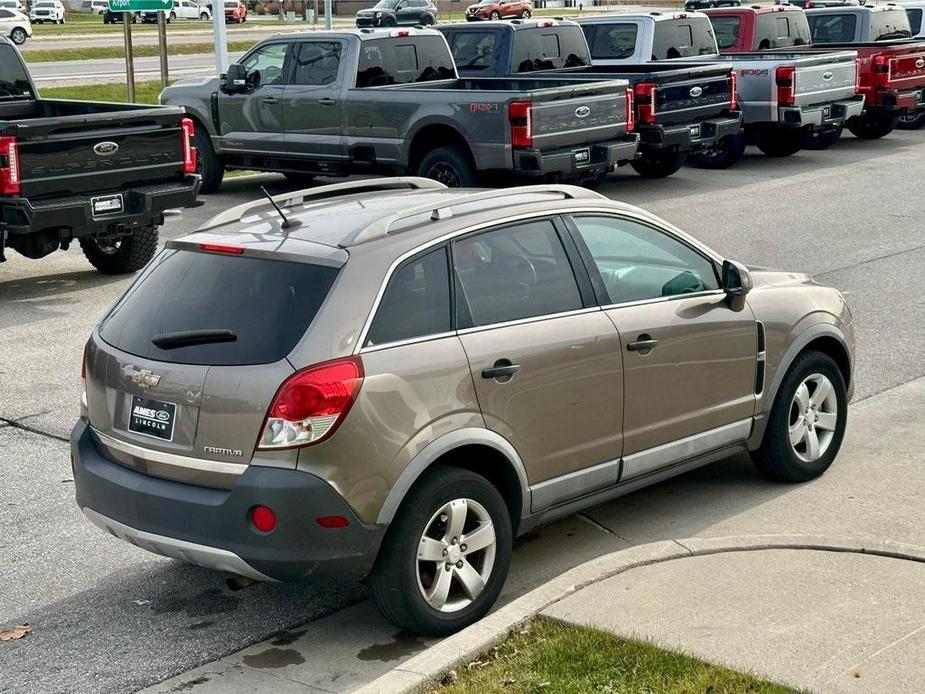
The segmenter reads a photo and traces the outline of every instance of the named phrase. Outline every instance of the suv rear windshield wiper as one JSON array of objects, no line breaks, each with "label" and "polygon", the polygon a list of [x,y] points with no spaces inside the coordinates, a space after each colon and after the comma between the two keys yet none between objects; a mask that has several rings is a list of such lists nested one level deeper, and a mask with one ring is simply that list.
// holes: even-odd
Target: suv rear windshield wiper
[{"label": "suv rear windshield wiper", "polygon": [[237,341],[237,335],[229,329],[215,329],[213,330],[195,330],[166,333],[155,335],[151,341],[155,346],[165,350],[186,346]]}]

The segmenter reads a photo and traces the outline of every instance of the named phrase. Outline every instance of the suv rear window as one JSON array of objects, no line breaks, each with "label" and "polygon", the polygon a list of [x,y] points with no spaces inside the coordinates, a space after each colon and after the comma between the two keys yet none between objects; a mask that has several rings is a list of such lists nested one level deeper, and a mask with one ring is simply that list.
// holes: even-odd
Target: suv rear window
[{"label": "suv rear window", "polygon": [[[170,363],[220,365],[270,364],[284,358],[303,336],[329,291],[338,272],[336,268],[305,263],[167,249],[149,266],[112,310],[100,329],[102,339],[114,347],[137,356]],[[237,338],[233,341],[191,345],[162,349],[151,342],[158,335],[204,330],[228,330]]]},{"label": "suv rear window", "polygon": [[455,78],[456,74],[453,59],[442,36],[417,36],[413,42],[394,39],[365,40],[361,43],[356,87],[361,88],[430,81]]},{"label": "suv rear window", "polygon": [[807,16],[809,22],[813,43],[850,43],[854,41],[857,22],[857,17],[853,14],[811,14]]}]

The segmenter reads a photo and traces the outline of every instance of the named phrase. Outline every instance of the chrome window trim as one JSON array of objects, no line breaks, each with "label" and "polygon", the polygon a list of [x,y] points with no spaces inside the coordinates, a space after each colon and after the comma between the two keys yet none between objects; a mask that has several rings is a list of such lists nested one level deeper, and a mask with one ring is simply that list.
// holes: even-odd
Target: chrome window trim
[{"label": "chrome window trim", "polygon": [[723,289],[717,290],[707,290],[694,293],[680,294],[664,297],[654,297],[650,299],[645,299],[626,302],[609,304],[601,307],[604,310],[638,306],[657,303],[716,295],[725,295]]},{"label": "chrome window trim", "polygon": [[[436,339],[435,335],[428,335],[403,341],[364,347],[371,326],[380,305],[387,286],[397,268],[408,259],[433,247],[479,231],[522,221],[539,218],[549,218],[586,213],[602,213],[612,216],[629,218],[652,226],[696,250],[720,266],[724,259],[706,246],[671,224],[636,210],[616,208],[604,205],[587,204],[580,206],[515,214],[452,231],[424,242],[405,252],[392,261],[378,290],[371,308],[367,315],[352,354],[357,355],[365,351]],[[594,306],[560,314],[548,314],[507,323],[473,327],[451,333],[439,334],[440,337],[476,330],[481,330],[522,322],[540,320],[574,313],[594,311],[627,304],[615,304],[608,306]],[[697,297],[699,293],[644,300],[640,303],[672,299]],[[725,293],[720,289],[707,291],[711,293]]]},{"label": "chrome window trim", "polygon": [[496,329],[504,328],[555,319],[601,311],[601,306],[592,306],[551,314],[547,314],[497,323],[492,323],[478,326],[474,326],[457,331],[457,335],[461,336]]},{"label": "chrome window trim", "polygon": [[450,331],[441,333],[427,335],[395,341],[362,347],[358,353],[362,354],[380,351],[391,348],[405,346],[420,343],[434,341],[458,335],[455,331]]},{"label": "chrome window trim", "polygon": [[102,433],[91,426],[91,432],[105,446],[129,455],[149,461],[179,468],[196,470],[226,475],[241,476],[249,466],[246,462],[233,463],[196,458],[154,450],[123,441]]}]

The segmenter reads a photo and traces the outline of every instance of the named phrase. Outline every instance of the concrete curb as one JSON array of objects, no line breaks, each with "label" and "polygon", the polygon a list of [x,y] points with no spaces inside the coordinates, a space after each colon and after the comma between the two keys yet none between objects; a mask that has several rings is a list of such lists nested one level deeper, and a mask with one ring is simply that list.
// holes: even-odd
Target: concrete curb
[{"label": "concrete curb", "polygon": [[925,547],[902,543],[864,538],[855,538],[844,540],[812,535],[758,535],[714,538],[694,538],[664,541],[640,545],[599,557],[566,572],[490,614],[479,622],[440,642],[375,680],[354,691],[354,694],[403,694],[417,691],[455,666],[473,660],[480,654],[501,642],[533,616],[588,585],[639,567],[690,557],[735,552],[790,549],[853,553],[887,557],[925,563]]}]

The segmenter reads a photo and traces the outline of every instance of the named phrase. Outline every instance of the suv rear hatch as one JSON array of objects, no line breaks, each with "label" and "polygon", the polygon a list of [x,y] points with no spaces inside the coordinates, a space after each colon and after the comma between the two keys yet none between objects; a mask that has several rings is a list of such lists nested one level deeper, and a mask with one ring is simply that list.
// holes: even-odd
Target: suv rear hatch
[{"label": "suv rear hatch", "polygon": [[[347,255],[343,250],[303,241],[287,240],[285,246],[299,253],[269,253],[269,245],[279,245],[279,241],[253,241],[237,245],[172,242],[143,272],[110,312],[89,344],[86,359],[87,416],[101,449],[114,461],[151,475],[213,487],[228,487],[251,460],[270,405],[281,383],[295,371],[286,357],[303,337],[328,293]],[[289,449],[258,454],[286,467],[295,467],[295,456]]]}]

